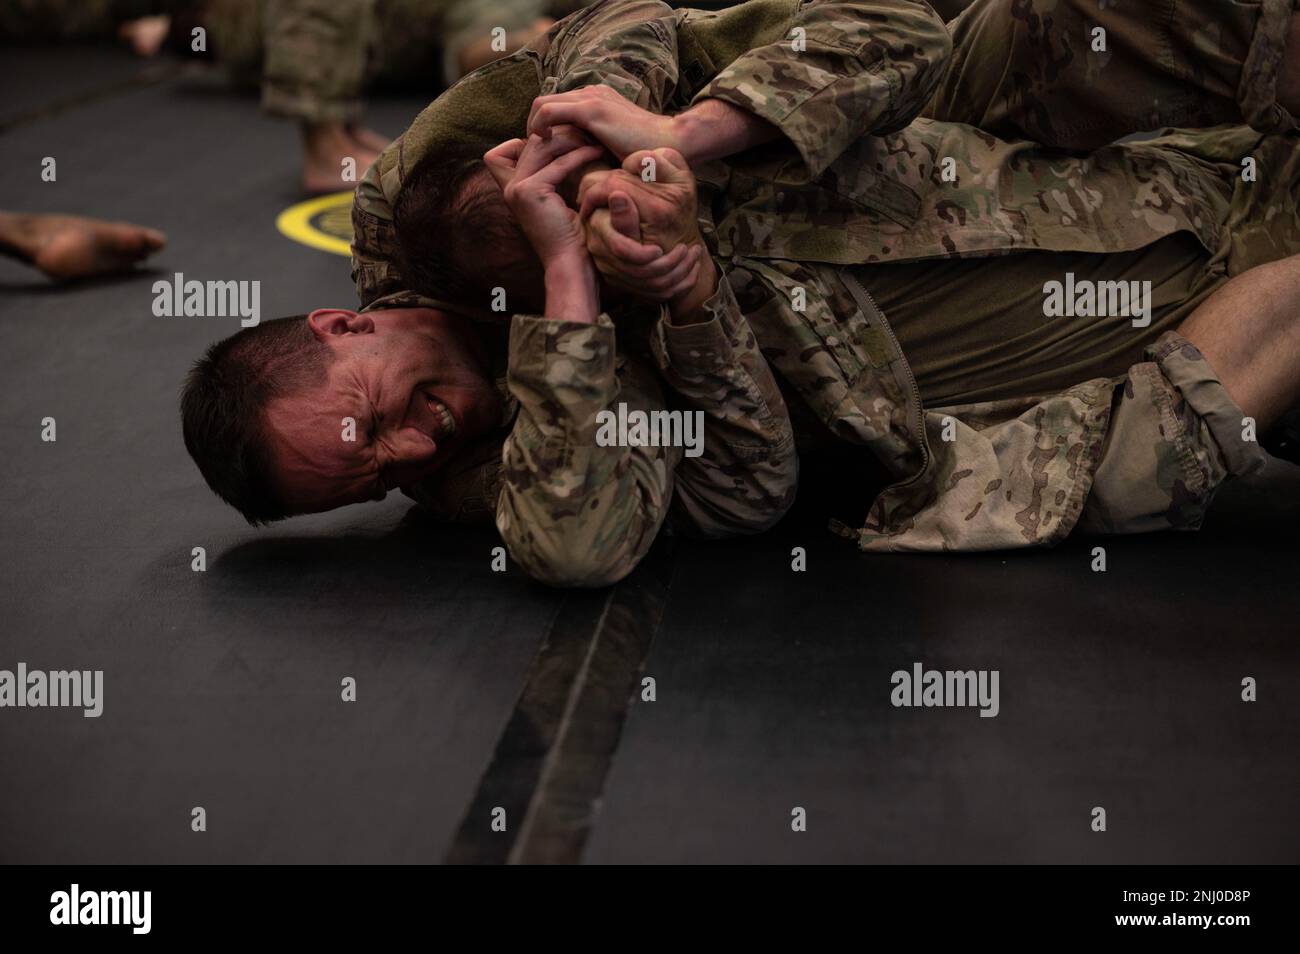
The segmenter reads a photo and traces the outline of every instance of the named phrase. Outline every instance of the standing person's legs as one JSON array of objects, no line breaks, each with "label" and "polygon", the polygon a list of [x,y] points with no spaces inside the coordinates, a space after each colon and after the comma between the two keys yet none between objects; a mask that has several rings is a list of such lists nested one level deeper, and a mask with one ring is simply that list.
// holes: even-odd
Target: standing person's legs
[{"label": "standing person's legs", "polygon": [[[367,60],[374,35],[374,0],[267,0],[264,17],[265,63],[263,77],[263,106],[270,112],[301,120],[304,150],[303,186],[309,193],[352,188],[385,145],[383,138],[359,125],[362,109],[361,91],[366,78]],[[352,179],[345,177],[351,159]]]}]

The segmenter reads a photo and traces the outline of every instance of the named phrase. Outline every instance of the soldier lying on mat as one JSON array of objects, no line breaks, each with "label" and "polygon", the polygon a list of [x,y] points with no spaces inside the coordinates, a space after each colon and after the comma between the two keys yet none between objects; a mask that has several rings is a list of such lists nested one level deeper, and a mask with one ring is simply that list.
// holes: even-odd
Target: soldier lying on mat
[{"label": "soldier lying on mat", "polygon": [[[368,172],[354,207],[354,269],[364,312],[327,309],[250,329],[214,347],[191,375],[182,404],[187,446],[211,487],[254,523],[380,497],[397,487],[448,518],[493,517],[513,556],[535,577],[561,585],[601,585],[628,573],[665,523],[704,537],[761,532],[781,518],[796,494],[799,452],[826,442],[856,444],[885,464],[895,482],[872,500],[864,521],[831,525],[866,550],[985,549],[1055,543],[1077,528],[1115,532],[1198,527],[1219,485],[1262,464],[1257,438],[1300,398],[1300,18],[1289,0],[1178,3],[1178,15],[1159,21],[1082,0],[1042,3],[1050,18],[1007,0],[979,1],[946,28],[925,4],[894,0],[835,3],[760,0],[714,16],[641,1],[598,5],[563,21],[531,48],[477,72],[434,102]],[[611,420],[671,409],[701,415],[705,437],[698,457]],[[1114,140],[1164,124],[1186,127],[1140,143]],[[1112,37],[1110,54],[1089,52],[1095,27]],[[494,304],[514,313],[506,336]]]}]

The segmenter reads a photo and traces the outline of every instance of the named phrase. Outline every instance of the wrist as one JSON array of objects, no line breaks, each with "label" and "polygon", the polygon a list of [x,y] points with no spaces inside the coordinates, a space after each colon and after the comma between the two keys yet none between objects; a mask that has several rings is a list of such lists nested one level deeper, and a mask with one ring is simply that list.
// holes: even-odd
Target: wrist
[{"label": "wrist", "polygon": [[670,117],[668,125],[668,143],[679,151],[689,166],[709,160],[709,122],[701,117],[698,107],[693,107]]},{"label": "wrist", "polygon": [[677,147],[690,164],[726,158],[780,138],[782,134],[778,127],[755,114],[719,99],[705,98],[675,117],[675,134],[684,145]]},{"label": "wrist", "polygon": [[719,278],[716,266],[707,249],[701,244],[703,254],[699,275],[693,288],[682,295],[669,301],[668,305],[672,323],[678,325],[701,323],[710,320],[711,316],[703,307],[717,292]]},{"label": "wrist", "polygon": [[545,316],[549,319],[587,323],[594,323],[600,311],[597,272],[590,257],[584,250],[576,253],[561,255],[544,264]]}]

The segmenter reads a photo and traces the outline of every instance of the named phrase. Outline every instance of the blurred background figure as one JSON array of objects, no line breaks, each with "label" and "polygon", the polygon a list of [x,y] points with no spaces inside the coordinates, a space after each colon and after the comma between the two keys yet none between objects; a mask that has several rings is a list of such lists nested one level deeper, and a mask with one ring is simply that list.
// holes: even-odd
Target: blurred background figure
[{"label": "blurred background figure", "polygon": [[424,92],[431,98],[461,75],[519,48],[549,29],[555,20],[585,5],[584,0],[0,0],[0,41],[120,39],[138,55],[150,58],[164,52],[220,63],[238,86],[261,89],[261,104],[268,112],[299,122],[303,151],[301,184],[308,194],[350,189],[388,141],[363,125],[364,93],[368,88]]},{"label": "blurred background figure", "polygon": [[53,280],[61,282],[129,271],[136,264],[161,249],[166,243],[165,235],[157,230],[123,222],[113,222],[68,215],[15,213],[0,211],[0,253],[35,267]]}]

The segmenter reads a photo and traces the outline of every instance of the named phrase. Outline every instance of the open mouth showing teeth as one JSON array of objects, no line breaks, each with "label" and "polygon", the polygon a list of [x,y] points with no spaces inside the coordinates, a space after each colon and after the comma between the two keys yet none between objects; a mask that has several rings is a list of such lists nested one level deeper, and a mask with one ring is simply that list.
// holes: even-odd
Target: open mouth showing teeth
[{"label": "open mouth showing teeth", "polygon": [[456,422],[449,408],[431,394],[427,392],[423,392],[426,403],[433,415],[435,432],[433,436],[438,439],[444,439],[454,434],[456,427]]}]

